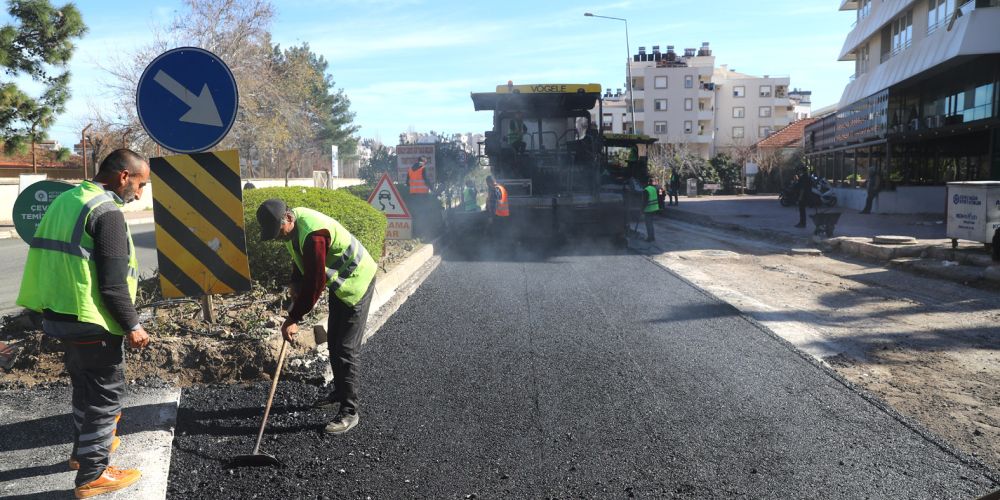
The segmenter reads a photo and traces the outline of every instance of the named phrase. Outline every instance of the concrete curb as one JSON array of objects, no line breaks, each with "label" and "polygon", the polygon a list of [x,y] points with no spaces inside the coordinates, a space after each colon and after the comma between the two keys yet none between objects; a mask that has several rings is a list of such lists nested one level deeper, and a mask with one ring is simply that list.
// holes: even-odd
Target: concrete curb
[{"label": "concrete curb", "polygon": [[966,284],[979,283],[995,286],[1000,285],[1000,264],[994,263],[989,255],[968,251],[981,248],[979,244],[963,244],[957,249],[952,249],[950,240],[919,240],[914,244],[898,245],[873,243],[872,238],[860,237],[837,237],[828,239],[798,238],[785,233],[717,221],[708,216],[675,209],[667,212],[667,218],[709,227],[740,232],[759,239],[795,245],[817,246],[825,253],[836,253],[860,258],[890,267]]},{"label": "concrete curb", "polygon": [[[441,259],[436,257],[443,245],[442,236],[424,245],[382,276],[377,276],[374,294],[370,307],[365,332],[362,339],[362,344],[374,335],[437,266]],[[318,340],[327,338],[326,327],[329,315],[318,318],[313,328],[314,335]],[[333,377],[331,366],[326,366],[325,380],[328,384]]]},{"label": "concrete curb", "polygon": [[[0,453],[0,475],[6,475],[9,479],[0,483],[0,498],[71,498],[75,473],[67,468],[66,462],[72,447],[70,431],[73,422],[68,412],[71,390],[68,385],[32,391],[14,391],[5,395],[18,403],[0,417],[0,424],[9,429],[21,429],[7,438],[16,446]],[[123,416],[121,427],[122,446],[112,457],[112,464],[142,470],[143,476],[137,484],[123,491],[108,495],[108,499],[153,498],[165,498],[178,404],[181,392],[178,388],[148,389],[131,385],[125,389]]]},{"label": "concrete curb", "polygon": [[384,299],[372,305],[374,310],[378,310],[387,303],[396,290],[413,275],[437,253],[436,249],[440,249],[440,237],[429,243],[425,244],[382,276],[376,283],[375,296]]}]

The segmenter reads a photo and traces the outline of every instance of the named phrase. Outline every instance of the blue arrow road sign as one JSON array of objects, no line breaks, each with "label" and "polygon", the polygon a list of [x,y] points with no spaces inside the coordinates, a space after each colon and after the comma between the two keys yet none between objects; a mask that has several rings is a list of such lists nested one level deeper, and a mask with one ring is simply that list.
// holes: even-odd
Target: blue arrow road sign
[{"label": "blue arrow road sign", "polygon": [[144,128],[153,140],[168,150],[181,153],[192,153],[205,151],[214,146],[226,136],[235,120],[238,107],[238,92],[234,77],[223,61],[214,54],[203,49],[191,47],[182,47],[167,51],[156,58],[145,69],[138,84],[136,98],[138,116]]}]

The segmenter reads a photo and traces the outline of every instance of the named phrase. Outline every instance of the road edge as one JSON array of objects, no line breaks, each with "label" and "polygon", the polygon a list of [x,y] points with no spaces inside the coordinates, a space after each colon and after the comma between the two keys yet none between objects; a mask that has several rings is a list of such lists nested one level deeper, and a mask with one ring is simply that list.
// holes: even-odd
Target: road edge
[{"label": "road edge", "polygon": [[917,421],[897,411],[883,399],[872,392],[849,381],[824,361],[800,349],[740,308],[694,283],[658,261],[650,254],[630,247],[630,251],[664,270],[705,296],[716,302],[732,309],[740,317],[806,361],[822,371],[849,390],[855,393],[889,416],[917,434],[946,453],[952,455],[962,463],[982,472],[984,476],[993,482],[995,487],[1000,487],[1000,471],[995,471],[979,459],[956,448],[946,442]]}]

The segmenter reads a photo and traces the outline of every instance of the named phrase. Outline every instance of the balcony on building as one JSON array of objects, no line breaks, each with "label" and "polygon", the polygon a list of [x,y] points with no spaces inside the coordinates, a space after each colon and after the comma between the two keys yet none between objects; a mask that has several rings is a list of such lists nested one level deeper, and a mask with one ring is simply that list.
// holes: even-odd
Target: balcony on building
[{"label": "balcony on building", "polygon": [[714,92],[716,88],[717,84],[712,82],[704,81],[700,81],[698,87],[698,95],[699,99],[708,98],[714,97]]},{"label": "balcony on building", "polygon": [[[909,3],[903,13],[912,8],[913,25],[907,25],[907,35],[896,40],[890,30],[888,42],[883,44],[881,54],[872,53],[866,68],[862,71],[857,71],[854,79],[848,83],[841,97],[840,107],[844,107],[886,89],[911,80],[930,70],[938,72],[974,57],[1000,52],[1000,39],[997,35],[997,28],[1000,24],[1000,0],[956,0],[958,7],[948,18],[943,28],[930,25],[926,3]],[[856,42],[850,38],[844,47],[851,47],[848,52],[842,52],[840,61],[856,60],[861,50],[856,47],[865,43],[867,39]],[[875,10],[866,21],[882,16],[881,10]],[[889,18],[887,22],[894,20],[899,16]],[[891,30],[891,21],[887,27]]]},{"label": "balcony on building", "polygon": [[697,119],[700,121],[710,121],[714,119],[714,108],[710,99],[701,98],[698,102]]}]

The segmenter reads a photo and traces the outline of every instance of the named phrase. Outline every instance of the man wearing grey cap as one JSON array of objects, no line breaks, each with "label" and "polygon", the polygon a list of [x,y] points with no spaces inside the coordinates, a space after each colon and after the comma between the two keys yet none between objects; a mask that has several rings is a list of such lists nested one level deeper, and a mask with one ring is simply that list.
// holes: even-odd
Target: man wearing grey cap
[{"label": "man wearing grey cap", "polygon": [[334,392],[322,407],[340,406],[337,416],[326,426],[325,431],[330,434],[344,434],[358,424],[358,356],[375,282],[376,263],[358,239],[333,218],[314,210],[302,207],[290,208],[280,199],[269,199],[258,208],[256,216],[261,228],[261,240],[283,240],[294,262],[292,281],[293,306],[281,328],[284,339],[293,341],[302,317],[312,310],[325,288],[329,289],[328,347],[334,376]]}]

